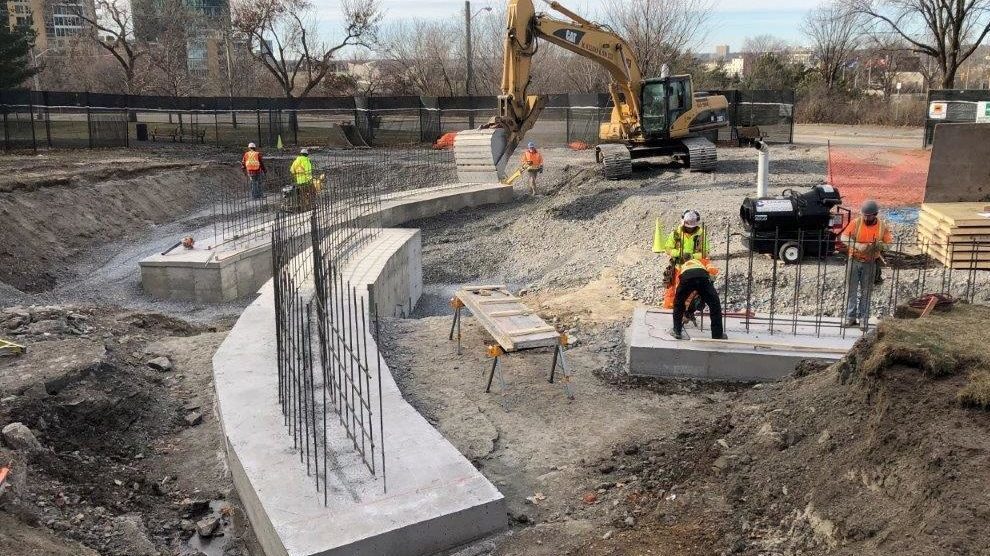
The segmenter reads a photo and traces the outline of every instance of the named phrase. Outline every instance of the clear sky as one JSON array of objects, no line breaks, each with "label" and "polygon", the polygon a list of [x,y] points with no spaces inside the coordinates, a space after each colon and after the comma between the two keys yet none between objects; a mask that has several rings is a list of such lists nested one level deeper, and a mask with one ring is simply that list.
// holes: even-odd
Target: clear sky
[{"label": "clear sky", "polygon": [[[715,44],[728,44],[737,51],[746,37],[764,34],[770,34],[792,42],[800,42],[801,38],[799,28],[804,14],[821,0],[715,0],[716,10],[712,20],[712,28],[701,46],[701,51],[712,51]],[[460,18],[463,12],[464,0],[382,0],[387,12],[387,19],[421,18],[426,19]],[[320,13],[320,18],[326,25],[340,27],[339,0],[313,0]],[[629,0],[559,0],[563,4],[581,14],[595,14],[605,2],[624,1]],[[472,0],[472,9],[476,10],[487,5],[497,6],[505,0]],[[486,17],[485,13],[477,17]]]}]

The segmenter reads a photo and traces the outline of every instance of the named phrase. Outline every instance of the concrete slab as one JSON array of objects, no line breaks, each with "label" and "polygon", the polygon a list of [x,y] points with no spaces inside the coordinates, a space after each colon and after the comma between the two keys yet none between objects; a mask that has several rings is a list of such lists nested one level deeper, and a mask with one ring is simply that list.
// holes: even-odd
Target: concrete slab
[{"label": "concrete slab", "polygon": [[790,316],[776,316],[772,334],[765,315],[757,315],[747,328],[746,321],[741,317],[728,317],[726,325],[726,334],[730,340],[712,340],[709,332],[687,327],[691,340],[675,340],[668,332],[672,327],[672,317],[670,311],[639,307],[634,310],[632,323],[627,330],[627,361],[629,373],[635,376],[676,377],[739,381],[756,381],[777,380],[790,374],[801,360],[836,361],[842,357],[863,333],[858,329],[840,329],[838,319],[825,319],[818,335],[815,324],[800,322],[795,326]]},{"label": "concrete slab", "polygon": [[[268,556],[364,555],[423,555],[443,551],[507,527],[504,498],[488,480],[404,400],[383,359],[380,385],[374,377],[369,390],[382,392],[383,440],[388,492],[381,478],[370,474],[341,433],[332,426],[328,446],[337,447],[326,477],[330,485],[327,504],[292,446],[277,399],[278,387],[273,285],[270,280],[240,318],[213,359],[218,412],[224,433],[229,464],[235,485],[261,545]],[[357,289],[358,298],[389,306],[415,304],[422,290],[420,233],[414,229],[386,229],[343,269],[344,279]],[[370,330],[358,334],[358,341],[366,342],[373,356],[378,350]]]}]

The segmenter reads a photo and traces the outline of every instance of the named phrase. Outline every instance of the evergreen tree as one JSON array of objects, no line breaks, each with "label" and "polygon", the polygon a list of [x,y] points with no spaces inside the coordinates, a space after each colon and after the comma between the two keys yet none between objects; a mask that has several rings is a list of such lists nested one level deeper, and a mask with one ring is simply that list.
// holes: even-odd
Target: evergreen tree
[{"label": "evergreen tree", "polygon": [[34,31],[29,27],[22,27],[10,28],[7,24],[6,10],[0,10],[0,15],[4,16],[0,22],[0,90],[15,88],[34,75],[38,70],[31,64],[31,50],[33,46],[35,35]]}]

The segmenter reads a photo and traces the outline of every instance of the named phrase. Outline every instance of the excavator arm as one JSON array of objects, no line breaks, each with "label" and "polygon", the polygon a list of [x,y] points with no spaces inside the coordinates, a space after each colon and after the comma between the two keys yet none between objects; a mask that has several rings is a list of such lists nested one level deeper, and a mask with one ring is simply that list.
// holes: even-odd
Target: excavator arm
[{"label": "excavator arm", "polygon": [[542,13],[536,13],[532,0],[510,0],[507,32],[505,41],[503,71],[498,112],[495,123],[509,130],[511,140],[513,134],[530,130],[543,107],[540,97],[526,94],[531,78],[532,57],[536,51],[537,40],[541,39],[594,61],[603,67],[611,77],[610,91],[617,114],[613,120],[621,122],[626,133],[635,133],[640,121],[640,96],[642,84],[642,74],[629,46],[623,39],[607,28],[581,17],[554,1],[544,0],[552,9],[568,17],[569,21],[552,18]]},{"label": "excavator arm", "polygon": [[461,181],[490,181],[504,178],[506,165],[524,136],[535,124],[545,105],[545,97],[527,94],[532,72],[532,58],[537,52],[539,40],[544,40],[598,62],[611,76],[610,92],[614,104],[612,121],[623,139],[638,133],[640,124],[640,96],[642,85],[642,75],[631,49],[623,39],[607,28],[583,18],[554,1],[543,0],[553,9],[569,19],[561,20],[536,12],[533,0],[509,0],[501,88],[502,93],[498,98],[498,114],[481,130],[459,133],[455,142],[455,154]]}]

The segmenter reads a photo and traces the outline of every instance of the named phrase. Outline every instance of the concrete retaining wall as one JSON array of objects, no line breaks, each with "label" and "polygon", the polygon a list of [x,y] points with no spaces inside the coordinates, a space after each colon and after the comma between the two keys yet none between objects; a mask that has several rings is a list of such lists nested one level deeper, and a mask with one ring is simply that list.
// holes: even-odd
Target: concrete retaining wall
[{"label": "concrete retaining wall", "polygon": [[[244,312],[213,359],[218,412],[225,436],[228,460],[235,486],[267,556],[364,555],[421,555],[446,550],[507,527],[505,499],[479,471],[405,401],[383,360],[381,378],[384,454],[388,493],[380,477],[373,477],[353,450],[339,449],[328,472],[329,503],[325,508],[323,498],[291,444],[278,401],[273,284],[270,280],[260,289],[258,298]],[[384,229],[342,272],[368,306],[378,305],[381,315],[408,314],[422,293],[421,239],[418,229]],[[390,223],[398,223],[401,218],[423,218],[449,210],[511,199],[511,187],[477,186],[429,200],[429,196],[407,195],[382,202]],[[378,350],[369,328],[364,338],[373,355]]]}]

